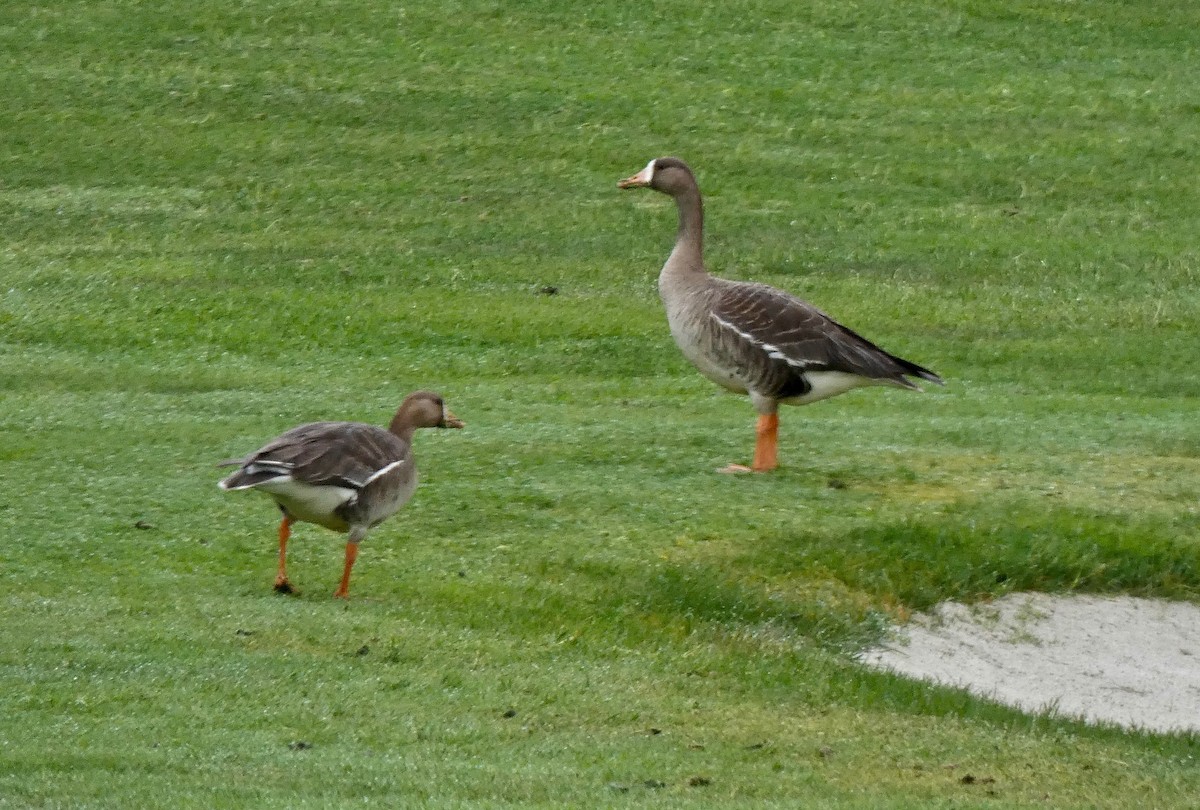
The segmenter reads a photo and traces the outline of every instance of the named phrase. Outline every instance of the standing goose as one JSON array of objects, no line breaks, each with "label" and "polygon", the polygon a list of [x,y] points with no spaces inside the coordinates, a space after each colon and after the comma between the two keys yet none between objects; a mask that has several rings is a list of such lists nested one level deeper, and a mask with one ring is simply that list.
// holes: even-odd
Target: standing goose
[{"label": "standing goose", "polygon": [[286,574],[286,547],[294,521],[313,523],[348,535],[342,579],[334,597],[348,598],[349,581],[359,545],[369,531],[394,513],[410,499],[418,483],[411,445],[416,428],[462,428],[464,424],[449,411],[440,395],[423,390],[410,394],[399,407],[387,430],[368,424],[352,422],[316,422],[293,428],[245,458],[228,460],[217,466],[239,465],[239,469],[218,483],[222,490],[258,489],[273,498],[283,515],[279,530],[279,563],[274,589],[285,594],[294,591]]},{"label": "standing goose", "polygon": [[763,284],[725,280],[708,275],[702,258],[703,210],[700,191],[691,169],[679,158],[663,157],[650,161],[642,171],[617,183],[619,188],[650,188],[674,197],[680,219],[674,247],[660,273],[658,284],[673,338],[685,357],[705,376],[732,392],[748,394],[758,414],[756,447],[752,466],[730,465],[721,472],[769,471],[777,467],[778,404],[802,405],[830,397],[864,385],[891,385],[920,391],[907,375],[942,385],[942,379],[932,371],[888,353],[809,304],[785,292]]}]

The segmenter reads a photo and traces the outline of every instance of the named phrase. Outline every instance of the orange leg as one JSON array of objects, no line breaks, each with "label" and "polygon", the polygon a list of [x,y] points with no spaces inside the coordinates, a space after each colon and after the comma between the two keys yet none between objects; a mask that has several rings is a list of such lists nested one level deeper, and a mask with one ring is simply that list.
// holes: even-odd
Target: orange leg
[{"label": "orange leg", "polygon": [[276,591],[282,593],[293,593],[294,591],[287,577],[286,570],[286,549],[290,534],[290,530],[293,520],[285,515],[282,519],[279,529],[279,557],[277,574],[274,585]]},{"label": "orange leg", "polygon": [[731,473],[765,472],[773,470],[778,466],[777,459],[777,437],[779,420],[777,414],[759,415],[756,426],[756,444],[753,464],[749,467],[738,464],[731,464],[717,471],[721,473]]},{"label": "orange leg", "polygon": [[358,543],[353,541],[346,544],[344,569],[340,586],[334,594],[334,597],[339,598],[348,599],[348,589],[351,571],[356,559],[358,551]]},{"label": "orange leg", "polygon": [[773,470],[778,466],[777,457],[777,438],[779,421],[778,414],[767,414],[758,416],[756,428],[756,446],[752,469],[756,472],[764,472]]}]

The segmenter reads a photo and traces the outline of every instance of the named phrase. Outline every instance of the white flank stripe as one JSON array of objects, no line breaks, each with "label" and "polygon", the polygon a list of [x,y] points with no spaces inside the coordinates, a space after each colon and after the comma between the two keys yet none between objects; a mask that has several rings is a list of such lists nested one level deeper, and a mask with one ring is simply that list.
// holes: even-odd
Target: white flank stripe
[{"label": "white flank stripe", "polygon": [[236,491],[248,489],[252,489],[274,484],[278,482],[292,481],[290,474],[282,473],[273,478],[258,482],[230,487],[225,480],[218,482],[219,488],[229,491]]},{"label": "white flank stripe", "polygon": [[279,461],[256,461],[251,463],[244,468],[246,473],[252,475],[264,472],[275,472],[281,475],[286,475],[296,466],[292,463]]},{"label": "white flank stripe", "polygon": [[810,367],[812,363],[802,359],[790,357],[776,345],[759,340],[754,336],[738,328],[734,325],[714,314],[710,313],[712,318],[721,326],[733,332],[741,338],[765,351],[771,359],[783,360],[793,367],[803,369]]},{"label": "white flank stripe", "polygon": [[362,486],[366,486],[376,479],[386,474],[392,470],[406,463],[404,460],[399,460],[388,465],[378,470],[368,477]]}]

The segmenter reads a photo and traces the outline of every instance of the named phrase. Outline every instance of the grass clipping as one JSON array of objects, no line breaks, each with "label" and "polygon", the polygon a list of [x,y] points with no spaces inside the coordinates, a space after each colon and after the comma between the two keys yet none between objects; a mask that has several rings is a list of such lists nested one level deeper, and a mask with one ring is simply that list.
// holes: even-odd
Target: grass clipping
[{"label": "grass clipping", "polygon": [[860,658],[865,664],[915,678],[961,687],[974,693],[1031,712],[1047,711],[1061,716],[1157,732],[1200,732],[1200,607],[1189,603],[1122,597],[1066,596],[1025,593],[1009,595],[988,605],[970,607],[949,601],[898,629],[891,644],[868,651]]}]

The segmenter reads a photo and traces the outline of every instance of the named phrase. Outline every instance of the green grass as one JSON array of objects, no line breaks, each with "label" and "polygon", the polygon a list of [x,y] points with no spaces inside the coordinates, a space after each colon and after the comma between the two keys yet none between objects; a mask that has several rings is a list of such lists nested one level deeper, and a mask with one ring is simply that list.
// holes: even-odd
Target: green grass
[{"label": "green grass", "polygon": [[[110,2],[8,3],[0,10],[0,720],[0,807],[566,806],[741,807],[1190,807],[1199,791],[1196,736],[1149,736],[1023,714],[960,693],[862,670],[849,657],[896,619],[949,598],[977,601],[1024,588],[1200,599],[1200,376],[1195,373],[1200,301],[1196,8],[1189,2],[630,3],[195,2]],[[783,285],[949,381],[925,396],[870,390],[783,414],[781,470],[769,477],[727,478],[712,471],[751,453],[753,410],[702,381],[671,345],[653,283],[675,228],[665,197],[616,191],[615,183],[661,153],[689,159],[707,196],[709,265],[720,274]],[[264,499],[219,493],[214,465],[306,420],[341,418],[385,422],[405,392],[436,387],[469,428],[417,437],[423,484],[412,504],[364,544],[348,605],[329,599],[340,570],[340,539],[315,527],[298,528],[289,567],[299,598],[272,594],[275,509]]]}]

